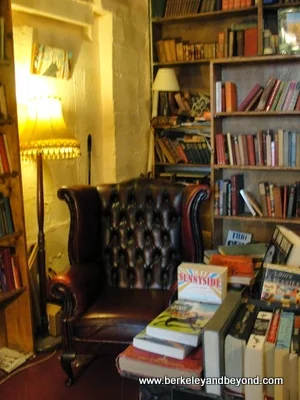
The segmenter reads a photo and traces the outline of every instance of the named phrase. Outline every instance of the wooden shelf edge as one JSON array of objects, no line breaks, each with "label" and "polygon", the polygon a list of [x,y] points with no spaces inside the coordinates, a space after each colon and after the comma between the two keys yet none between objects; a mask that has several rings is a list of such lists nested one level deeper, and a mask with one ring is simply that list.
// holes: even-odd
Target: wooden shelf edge
[{"label": "wooden shelf edge", "polygon": [[220,17],[225,17],[237,14],[238,15],[246,13],[253,13],[257,12],[258,8],[257,6],[252,6],[250,7],[240,8],[225,10],[213,11],[182,16],[178,16],[162,18],[152,18],[152,24],[161,24],[176,23],[181,21],[185,21],[189,20],[189,21],[205,19],[209,17],[213,18]]},{"label": "wooden shelf edge", "polygon": [[211,59],[211,63],[214,64],[221,64],[248,63],[252,63],[267,62],[282,61],[280,62],[286,61],[290,62],[295,61],[299,61],[300,57],[300,55],[283,55],[277,54],[275,55],[260,55],[249,57],[240,56],[225,58]]},{"label": "wooden shelf edge", "polygon": [[300,112],[298,111],[279,111],[275,112],[259,111],[255,111],[241,112],[235,111],[237,112],[227,112],[215,113],[214,116],[215,118],[222,117],[250,117],[257,117],[276,116],[300,116]]},{"label": "wooden shelf edge", "polygon": [[22,288],[11,291],[10,292],[0,293],[0,306],[5,303],[6,304],[11,301],[15,300],[17,296],[18,297],[21,294],[26,290],[26,287],[22,287]]},{"label": "wooden shelf edge", "polygon": [[10,246],[15,243],[22,234],[24,232],[20,231],[17,231],[12,234],[3,236],[4,237],[0,237],[0,245],[3,246]]},{"label": "wooden shelf edge", "polygon": [[153,66],[164,67],[164,66],[177,65],[182,65],[201,64],[209,64],[211,60],[212,59],[198,59],[196,60],[188,60],[174,61],[165,63],[159,62],[153,62]]},{"label": "wooden shelf edge", "polygon": [[155,163],[155,166],[170,166],[174,167],[175,166],[181,168],[189,168],[191,167],[196,168],[207,168],[211,169],[211,166],[208,164],[192,164],[180,163],[176,164],[166,163]]},{"label": "wooden shelf edge", "polygon": [[293,3],[280,3],[265,5],[263,5],[263,10],[276,10],[280,8],[285,8],[298,7],[300,6],[300,2],[295,2]]},{"label": "wooden shelf edge", "polygon": [[223,169],[242,170],[264,170],[269,172],[276,171],[287,171],[291,172],[292,171],[300,171],[300,165],[299,167],[295,167],[267,166],[256,166],[244,165],[246,166],[238,165],[220,165],[216,164],[211,167],[214,169]]},{"label": "wooden shelf edge", "polygon": [[214,219],[224,220],[228,220],[233,221],[231,220],[240,221],[248,221],[272,223],[289,224],[300,224],[300,218],[284,218],[266,217],[242,215],[234,216],[226,216],[214,215]]}]

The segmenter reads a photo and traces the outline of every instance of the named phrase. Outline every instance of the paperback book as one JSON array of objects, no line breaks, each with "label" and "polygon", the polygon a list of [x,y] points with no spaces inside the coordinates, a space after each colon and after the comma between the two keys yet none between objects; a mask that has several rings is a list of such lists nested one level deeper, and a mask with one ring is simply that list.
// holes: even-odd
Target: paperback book
[{"label": "paperback book", "polygon": [[175,342],[165,339],[160,339],[147,335],[145,328],[144,330],[134,337],[133,342],[133,346],[142,350],[149,351],[158,354],[182,360],[193,350],[193,347]]},{"label": "paperback book", "polygon": [[210,304],[178,299],[174,302],[164,311],[160,314],[147,326],[146,331],[148,335],[161,339],[165,339],[196,347],[200,344],[201,334],[205,326],[209,320],[220,306],[215,304]]},{"label": "paperback book", "polygon": [[[201,346],[193,350],[187,357],[182,360],[176,360],[176,359],[159,355],[146,351],[135,348],[133,345],[129,345],[116,359],[116,366],[120,374],[123,375],[130,374],[141,377],[145,377],[162,378],[166,376],[169,377],[200,377],[203,369],[203,362],[202,358],[203,351]],[[201,389],[201,385],[189,385],[188,389]]]},{"label": "paperback book", "polygon": [[300,304],[300,269],[291,267],[268,263],[264,265],[264,277],[262,285],[261,299],[271,302],[279,302],[283,305],[288,306],[291,304]]},{"label": "paperback book", "polygon": [[221,304],[227,293],[227,267],[197,263],[181,263],[178,267],[177,271],[178,285],[178,298],[195,301],[200,301],[206,303],[217,304]]}]

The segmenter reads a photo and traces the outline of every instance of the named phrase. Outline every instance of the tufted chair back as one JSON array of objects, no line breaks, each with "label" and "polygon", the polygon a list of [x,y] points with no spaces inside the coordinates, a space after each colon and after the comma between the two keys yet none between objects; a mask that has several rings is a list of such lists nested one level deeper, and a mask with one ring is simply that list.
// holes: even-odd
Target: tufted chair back
[{"label": "tufted chair back", "polygon": [[[199,191],[199,187],[187,187],[177,183],[147,178],[140,178],[117,184],[104,184],[97,187],[83,186],[59,190],[58,196],[66,201],[70,207],[71,219],[69,241],[69,254],[70,264],[84,264],[97,262],[102,270],[101,278],[104,284],[112,287],[129,288],[168,289],[176,279],[176,269],[182,259],[201,259],[202,255],[186,254],[189,252],[202,251],[202,242],[201,229],[198,216],[193,216],[194,220],[182,219],[183,207],[193,207],[193,192]],[[189,234],[192,229],[198,233],[192,237],[200,243],[189,243]],[[85,203],[85,207],[78,207],[79,203]],[[192,217],[192,211],[184,214]],[[198,196],[199,202],[204,199]]]}]

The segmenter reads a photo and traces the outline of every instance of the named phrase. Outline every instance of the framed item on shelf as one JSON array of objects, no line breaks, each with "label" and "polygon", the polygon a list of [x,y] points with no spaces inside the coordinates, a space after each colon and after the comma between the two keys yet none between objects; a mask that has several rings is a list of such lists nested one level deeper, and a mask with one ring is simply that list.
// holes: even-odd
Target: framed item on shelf
[{"label": "framed item on shelf", "polygon": [[294,8],[290,8],[282,9],[278,10],[278,22],[279,44],[279,50],[280,54],[300,54],[300,7]]}]

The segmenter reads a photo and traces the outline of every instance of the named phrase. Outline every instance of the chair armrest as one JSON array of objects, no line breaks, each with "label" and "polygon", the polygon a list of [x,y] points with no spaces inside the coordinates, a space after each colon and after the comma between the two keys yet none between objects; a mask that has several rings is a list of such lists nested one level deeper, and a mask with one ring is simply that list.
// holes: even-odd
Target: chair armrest
[{"label": "chair armrest", "polygon": [[76,264],[71,266],[65,273],[55,276],[50,282],[49,293],[51,298],[62,303],[64,316],[67,318],[75,317],[81,315],[94,301],[99,295],[101,291],[101,272],[99,264]]},{"label": "chair armrest", "polygon": [[193,262],[203,262],[204,252],[203,240],[200,216],[200,208],[202,203],[210,198],[211,194],[211,190],[209,186],[204,184],[199,185],[189,185],[185,188],[183,201],[182,220],[182,237],[185,256],[184,261]]}]

